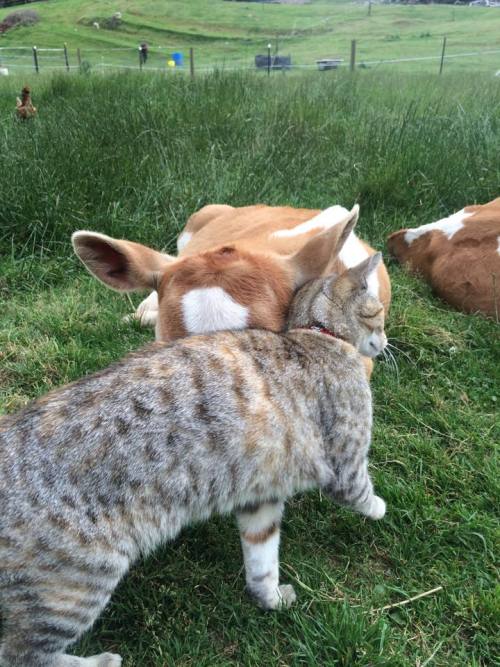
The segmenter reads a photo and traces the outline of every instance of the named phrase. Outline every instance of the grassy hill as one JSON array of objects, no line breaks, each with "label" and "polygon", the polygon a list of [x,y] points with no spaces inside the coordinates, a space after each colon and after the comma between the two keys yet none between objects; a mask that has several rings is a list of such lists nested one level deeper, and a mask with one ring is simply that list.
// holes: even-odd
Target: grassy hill
[{"label": "grassy hill", "polygon": [[[338,0],[315,0],[305,5],[285,5],[231,2],[220,0],[131,0],[125,3],[118,0],[49,0],[32,6],[42,17],[36,26],[15,28],[0,37],[0,59],[6,65],[30,65],[31,52],[1,50],[6,47],[32,46],[58,48],[66,41],[74,64],[76,48],[81,48],[84,59],[93,64],[137,65],[137,45],[145,39],[152,49],[148,67],[164,67],[170,51],[187,51],[194,46],[197,66],[252,66],[255,53],[264,53],[269,42],[283,54],[291,54],[295,65],[314,66],[314,59],[338,55],[348,61],[351,39],[358,40],[358,62],[413,57],[425,58],[440,56],[443,34],[448,36],[448,55],[479,50],[500,50],[500,9],[448,5],[410,6],[374,5],[370,17],[365,4]],[[500,69],[500,53],[484,56],[452,59],[447,62],[447,69],[458,70],[472,67],[490,72]],[[385,64],[378,67],[437,70],[438,63],[434,60],[422,60],[415,63]],[[118,11],[122,12],[122,24],[117,30],[97,29],[92,26],[94,21],[101,23]],[[41,63],[62,64],[61,53],[41,53]],[[1,20],[13,8],[0,10]]]}]

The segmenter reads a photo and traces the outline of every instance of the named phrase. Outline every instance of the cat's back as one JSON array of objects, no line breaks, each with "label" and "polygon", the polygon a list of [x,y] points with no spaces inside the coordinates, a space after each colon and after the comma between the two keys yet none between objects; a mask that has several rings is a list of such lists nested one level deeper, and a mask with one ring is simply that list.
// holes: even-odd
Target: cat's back
[{"label": "cat's back", "polygon": [[362,413],[369,401],[369,391],[362,367],[355,353],[312,333],[277,334],[256,330],[192,337],[168,345],[156,343],[125,358],[111,367],[47,394],[17,413],[0,419],[0,504],[3,512],[31,494],[49,500],[49,496],[63,498],[76,489],[81,497],[99,494],[129,500],[144,486],[144,481],[165,478],[174,473],[189,482],[196,468],[198,477],[223,469],[240,469],[242,460],[249,455],[257,466],[261,458],[284,460],[292,442],[311,449],[318,447],[324,430]]},{"label": "cat's back", "polygon": [[108,368],[48,393],[14,414],[0,417],[0,484],[4,499],[13,495],[17,486],[58,486],[72,481],[91,486],[123,468],[131,474],[132,469],[165,466],[180,448],[185,453],[210,440],[226,442],[243,438],[244,422],[252,411],[268,409],[268,399],[258,355],[270,360],[273,334],[261,336],[257,351],[251,334],[240,341],[234,332],[223,332],[213,336],[197,336],[170,344],[155,343],[126,357]]}]

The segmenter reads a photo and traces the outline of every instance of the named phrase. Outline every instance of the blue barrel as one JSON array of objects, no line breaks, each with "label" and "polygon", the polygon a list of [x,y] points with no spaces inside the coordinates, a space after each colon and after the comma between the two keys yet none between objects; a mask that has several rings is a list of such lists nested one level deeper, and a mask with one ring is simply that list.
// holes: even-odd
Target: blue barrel
[{"label": "blue barrel", "polygon": [[183,57],[183,53],[179,52],[175,52],[171,54],[172,59],[175,63],[176,67],[178,67],[183,66],[183,62],[184,58]]}]

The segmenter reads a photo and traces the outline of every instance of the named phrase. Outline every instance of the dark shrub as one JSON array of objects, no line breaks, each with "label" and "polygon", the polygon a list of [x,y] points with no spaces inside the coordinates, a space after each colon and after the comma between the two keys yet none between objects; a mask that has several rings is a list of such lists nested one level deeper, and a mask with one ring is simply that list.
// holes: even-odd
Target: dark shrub
[{"label": "dark shrub", "polygon": [[7,15],[0,24],[0,33],[5,32],[13,27],[22,26],[27,26],[35,24],[40,21],[40,15],[34,10],[21,10],[13,12]]}]

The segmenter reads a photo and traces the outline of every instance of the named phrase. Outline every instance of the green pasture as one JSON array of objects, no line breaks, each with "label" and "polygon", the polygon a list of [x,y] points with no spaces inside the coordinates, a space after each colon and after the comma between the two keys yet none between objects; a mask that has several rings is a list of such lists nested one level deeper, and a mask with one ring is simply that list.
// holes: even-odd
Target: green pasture
[{"label": "green pasture", "polygon": [[[489,76],[451,72],[446,76],[358,71],[325,78],[320,72],[292,78],[216,73],[195,79],[134,74],[44,77],[31,81],[39,117],[24,124],[13,119],[13,100],[25,78],[7,77],[0,80],[0,412],[11,412],[50,389],[98,369],[152,339],[153,333],[121,320],[144,295],[120,296],[91,278],[72,254],[69,235],[77,229],[92,229],[174,251],[176,235],[192,212],[208,202],[288,204],[315,208],[361,203],[360,234],[382,251],[390,231],[429,222],[475,202],[485,202],[500,194],[500,85]],[[287,506],[281,552],[282,580],[294,584],[299,598],[293,609],[270,614],[257,609],[246,596],[237,530],[231,517],[220,517],[193,527],[132,569],[94,629],[73,650],[82,656],[108,649],[123,654],[125,667],[302,667],[488,667],[500,664],[498,560],[500,344],[498,322],[453,311],[387,258],[393,285],[393,305],[386,325],[398,365],[378,361],[373,378],[375,417],[371,467],[377,490],[389,503],[385,520],[375,523],[337,507],[316,492],[297,497]],[[221,2],[216,21],[230,36],[236,25],[222,21],[244,8]],[[41,4],[38,10],[76,16],[77,2]],[[252,7],[252,13],[273,16],[282,7]],[[172,2],[179,10],[188,26],[189,3]],[[327,2],[292,9],[312,14]],[[432,8],[448,16],[462,8]],[[362,11],[358,6],[338,5],[344,12]],[[376,16],[392,8],[375,7]]]},{"label": "green pasture", "polygon": [[[339,56],[349,62],[351,40],[358,40],[357,63],[369,63],[371,69],[400,69],[404,71],[438,71],[439,59],[377,65],[372,61],[411,58],[439,58],[444,34],[448,38],[447,55],[452,55],[482,51],[498,52],[446,60],[446,69],[452,71],[474,70],[494,74],[500,67],[500,9],[449,5],[373,5],[370,17],[365,3],[340,0],[316,0],[304,5],[285,5],[233,2],[222,0],[132,0],[122,3],[111,0],[50,0],[29,6],[40,14],[42,21],[33,27],[19,27],[0,36],[0,48],[15,47],[61,48],[67,42],[71,64],[76,65],[76,49],[80,47],[83,60],[95,67],[114,65],[133,67],[138,65],[138,44],[146,40],[150,46],[149,68],[165,68],[170,52],[181,51],[187,56],[191,47],[195,50],[196,67],[252,67],[256,53],[267,53],[267,44],[272,43],[272,53],[291,54],[294,65],[315,67],[315,59]],[[31,51],[0,51],[0,61],[21,73],[31,65]],[[62,53],[40,52],[41,69],[64,65]],[[122,25],[116,30],[104,29],[104,21],[117,11],[122,11]],[[11,8],[0,10],[0,20],[10,12]],[[95,20],[101,25],[100,31],[91,26]]]}]

